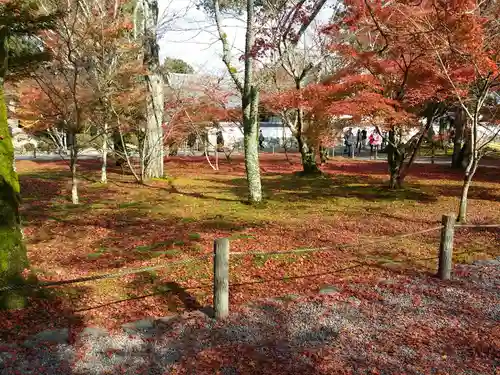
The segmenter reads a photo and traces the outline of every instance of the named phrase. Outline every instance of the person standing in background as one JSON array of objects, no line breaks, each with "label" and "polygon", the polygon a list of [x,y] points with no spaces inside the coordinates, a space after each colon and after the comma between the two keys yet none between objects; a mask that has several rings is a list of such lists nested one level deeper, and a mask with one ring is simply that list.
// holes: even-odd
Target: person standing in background
[{"label": "person standing in background", "polygon": [[261,151],[264,149],[264,140],[265,140],[262,130],[260,130],[259,135],[258,142],[259,140],[259,147]]},{"label": "person standing in background", "polygon": [[362,143],[362,149],[364,150],[366,149],[367,137],[367,133],[366,129],[363,129],[361,133]]},{"label": "person standing in background", "polygon": [[382,138],[379,133],[375,130],[370,136],[369,138],[370,148],[370,160],[374,155],[374,160],[377,160],[377,155],[379,147],[382,143]]}]

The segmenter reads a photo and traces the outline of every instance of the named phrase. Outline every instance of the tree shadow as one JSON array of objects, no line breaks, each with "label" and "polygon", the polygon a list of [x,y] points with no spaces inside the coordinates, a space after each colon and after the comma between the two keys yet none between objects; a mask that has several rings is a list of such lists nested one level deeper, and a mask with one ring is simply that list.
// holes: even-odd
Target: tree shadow
[{"label": "tree shadow", "polygon": [[28,338],[32,341],[34,341],[33,335],[42,331],[69,328],[69,341],[74,340],[74,335],[80,332],[84,325],[83,318],[76,313],[74,306],[74,302],[86,295],[88,288],[80,286],[62,287],[33,289],[29,291],[29,302],[27,307],[21,309],[9,310],[0,310],[0,319],[3,323],[0,327],[0,348],[2,343],[21,343]]},{"label": "tree shadow", "polygon": [[[289,174],[269,173],[261,180],[265,196],[268,200],[283,201],[304,201],[322,199],[352,198],[369,201],[387,201],[410,200],[427,203],[437,201],[436,196],[423,191],[417,186],[409,186],[402,189],[392,190],[381,184],[380,180],[367,176],[345,175],[337,174],[308,177],[295,173]],[[237,178],[224,182],[231,190],[233,194],[243,198],[247,192],[246,178]]]},{"label": "tree shadow", "polygon": [[[375,176],[388,176],[388,168],[386,162],[373,162],[363,161],[341,162],[334,161],[326,164],[323,168],[325,172],[333,174],[341,173],[342,174],[368,175]],[[412,165],[409,171],[408,177],[411,178],[435,180],[442,180],[444,179],[456,181],[463,181],[464,172],[460,170],[456,170],[447,165],[437,164],[417,164]],[[500,175],[497,169],[484,166],[478,168],[473,180],[480,182],[500,182]]]},{"label": "tree shadow", "polygon": [[[333,284],[328,294],[303,296],[295,299],[264,299],[234,310],[224,321],[216,321],[197,311],[156,321],[152,332],[137,341],[135,345],[123,346],[116,351],[118,362],[108,361],[105,352],[88,356],[94,363],[112,363],[105,370],[112,374],[120,366],[124,366],[132,373],[167,373],[174,372],[198,374],[316,374],[320,375],[350,373],[418,374],[447,371],[457,373],[472,371],[483,373],[493,371],[496,354],[492,331],[495,306],[490,300],[495,293],[494,288],[482,286],[478,289],[467,280],[463,282],[441,282],[432,278],[396,276],[373,283],[363,279]],[[476,293],[485,301],[490,301],[485,312],[474,306]],[[469,296],[458,301],[457,296]]]},{"label": "tree shadow", "polygon": [[[484,200],[498,202],[500,201],[500,188],[495,189],[491,187],[485,187],[474,185],[474,181],[473,181],[469,190],[468,195],[468,199]],[[462,185],[451,185],[447,184],[445,185],[434,185],[430,187],[436,194],[440,196],[451,197],[461,197],[462,191]]]}]

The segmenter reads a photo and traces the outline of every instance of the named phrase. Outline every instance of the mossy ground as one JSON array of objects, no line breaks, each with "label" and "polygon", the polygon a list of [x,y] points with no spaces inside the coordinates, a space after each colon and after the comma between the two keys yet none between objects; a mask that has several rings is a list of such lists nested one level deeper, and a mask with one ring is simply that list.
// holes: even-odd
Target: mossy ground
[{"label": "mossy ground", "polygon": [[[200,305],[211,304],[212,264],[209,258],[174,265],[175,261],[211,254],[214,238],[231,237],[231,252],[290,250],[300,248],[327,247],[329,251],[289,256],[231,256],[231,304],[237,304],[260,297],[277,296],[317,290],[318,286],[362,275],[372,276],[380,272],[413,273],[435,273],[440,231],[399,239],[393,237],[439,225],[442,214],[456,211],[461,187],[461,174],[442,165],[415,165],[404,189],[393,191],[386,188],[387,168],[385,162],[363,162],[340,158],[330,161],[323,169],[323,177],[303,177],[297,174],[300,169],[297,156],[292,156],[292,166],[281,155],[263,157],[261,165],[266,203],[256,208],[245,204],[246,192],[243,161],[237,158],[230,164],[221,163],[220,172],[213,172],[201,158],[174,158],[165,163],[170,179],[153,181],[147,186],[137,186],[131,177],[110,168],[108,185],[99,184],[99,161],[82,161],[79,167],[83,174],[79,206],[69,205],[70,182],[66,164],[57,162],[18,162],[24,199],[22,211],[30,261],[41,280],[59,280],[106,272],[115,272],[123,268],[165,264],[165,268],[156,272],[155,278],[135,276],[77,284],[79,298],[65,298],[63,293],[56,298],[58,309],[52,316],[69,311],[90,324],[111,325],[138,317],[167,315],[170,311],[193,307],[193,300]],[[479,169],[470,194],[469,222],[474,223],[500,223],[500,176],[494,168]],[[466,262],[500,255],[498,229],[457,229],[455,241],[455,262]]]}]

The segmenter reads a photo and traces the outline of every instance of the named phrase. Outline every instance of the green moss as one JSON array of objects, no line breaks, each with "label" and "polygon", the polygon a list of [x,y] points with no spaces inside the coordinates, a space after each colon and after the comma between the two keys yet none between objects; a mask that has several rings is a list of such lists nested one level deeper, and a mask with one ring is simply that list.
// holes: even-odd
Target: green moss
[{"label": "green moss", "polygon": [[13,170],[14,150],[7,122],[7,109],[5,104],[3,87],[0,83],[0,157],[0,175],[8,186],[9,185],[14,193],[20,193],[20,188],[17,173]]},{"label": "green moss", "polygon": [[[18,284],[23,283],[22,272],[28,265],[26,249],[23,243],[20,227],[18,210],[19,206],[19,196],[20,188],[17,175],[13,168],[14,152],[7,121],[7,114],[4,99],[4,94],[3,87],[0,83],[0,285]],[[17,308],[22,307],[25,303],[25,298],[22,292],[18,291],[6,292],[0,294],[0,308]]]}]

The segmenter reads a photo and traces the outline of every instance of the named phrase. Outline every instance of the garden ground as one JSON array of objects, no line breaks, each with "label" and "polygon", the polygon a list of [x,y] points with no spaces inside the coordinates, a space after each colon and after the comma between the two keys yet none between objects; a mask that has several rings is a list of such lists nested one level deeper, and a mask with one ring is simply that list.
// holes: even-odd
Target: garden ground
[{"label": "garden ground", "polygon": [[[350,280],[368,281],[389,274],[398,277],[435,273],[439,231],[398,239],[390,239],[395,235],[420,231],[438,225],[442,214],[456,211],[461,187],[461,175],[442,165],[415,165],[404,190],[392,191],[385,188],[386,163],[361,161],[338,158],[327,163],[324,177],[308,178],[299,176],[300,165],[295,154],[290,165],[281,155],[266,155],[262,161],[263,184],[266,202],[262,207],[252,208],[244,203],[245,193],[244,165],[241,159],[222,163],[218,172],[212,170],[202,158],[172,158],[165,164],[169,178],[153,181],[147,186],[136,186],[131,177],[113,169],[109,173],[110,182],[106,185],[99,184],[99,162],[88,160],[81,162],[80,206],[69,204],[70,178],[65,162],[19,161],[16,165],[21,177],[23,201],[22,214],[31,265],[40,280],[52,281],[117,271],[124,268],[163,264],[212,253],[213,239],[229,236],[233,252],[286,250],[308,247],[330,247],[329,251],[285,256],[232,256],[231,261],[231,305],[236,306],[261,298],[316,292],[324,285],[344,284]],[[143,318],[168,316],[186,310],[196,310],[211,304],[212,263],[205,257],[193,262],[178,264],[153,272],[145,272],[116,279],[100,280],[51,289],[41,298],[34,298],[29,309],[1,313],[0,338],[22,340],[28,335],[47,328],[70,327],[76,332],[84,326],[95,325],[113,330],[127,322]],[[470,223],[500,223],[500,175],[495,168],[480,168],[470,192],[469,219]],[[499,229],[457,229],[454,262],[464,263],[500,255]],[[372,246],[368,242],[383,239]]]}]

